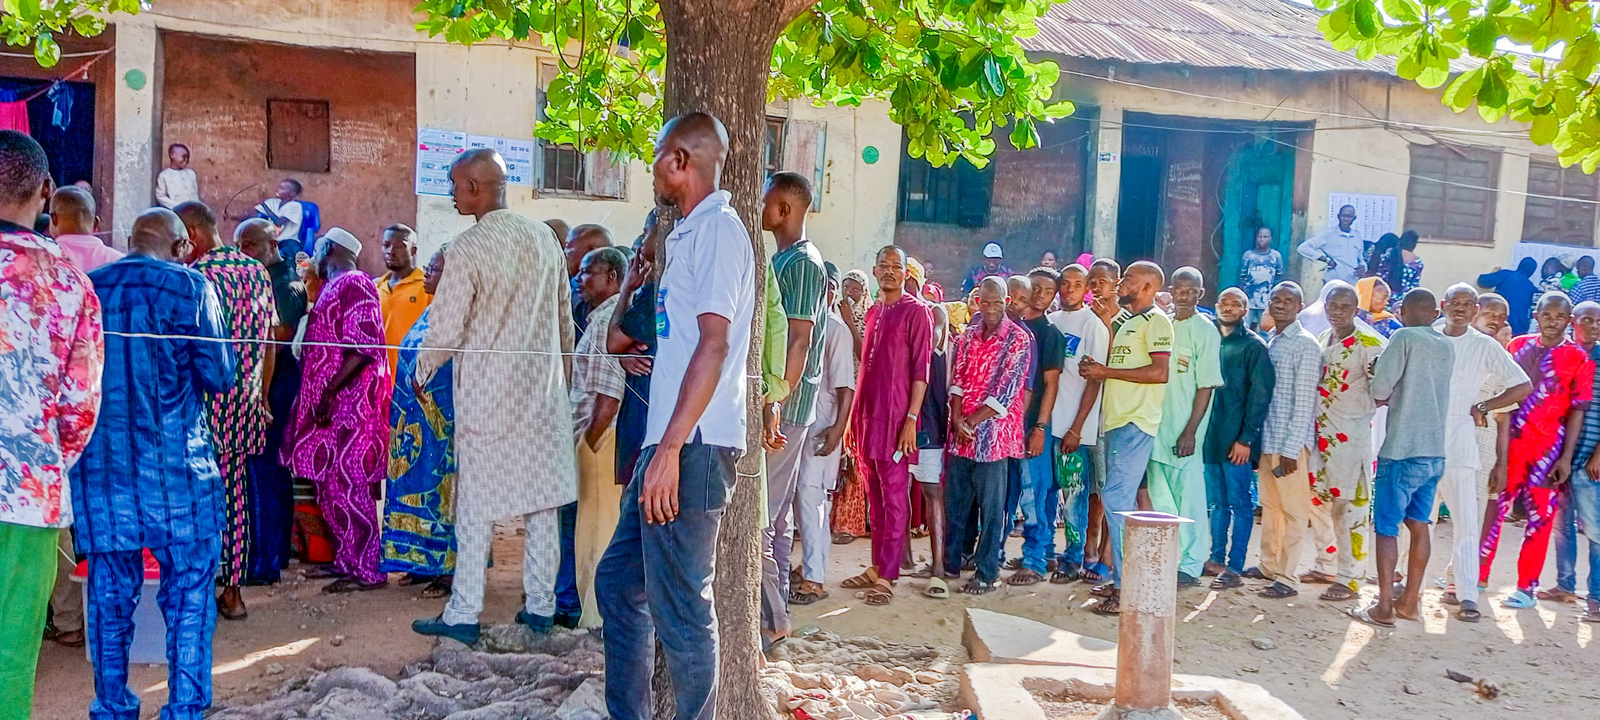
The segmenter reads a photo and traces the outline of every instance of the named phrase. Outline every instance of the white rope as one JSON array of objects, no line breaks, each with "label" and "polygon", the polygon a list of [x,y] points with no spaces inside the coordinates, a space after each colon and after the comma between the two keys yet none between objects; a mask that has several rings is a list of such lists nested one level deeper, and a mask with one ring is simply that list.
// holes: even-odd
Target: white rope
[{"label": "white rope", "polygon": [[398,345],[303,341],[299,342],[268,339],[241,339],[105,330],[104,335],[133,339],[182,340],[229,344],[255,344],[288,347],[298,345],[302,347],[314,346],[347,349],[367,349],[390,350],[413,349],[421,351],[445,351],[454,353],[508,355],[530,355],[576,357],[651,358],[645,355],[597,353],[557,352],[538,350],[512,350],[488,348],[444,348],[424,345],[416,348],[409,348]]}]

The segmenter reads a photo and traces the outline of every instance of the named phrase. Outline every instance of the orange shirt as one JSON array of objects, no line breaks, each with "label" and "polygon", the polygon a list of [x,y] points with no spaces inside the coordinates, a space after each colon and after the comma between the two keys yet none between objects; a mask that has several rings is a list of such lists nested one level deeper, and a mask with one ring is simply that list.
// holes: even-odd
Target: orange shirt
[{"label": "orange shirt", "polygon": [[[408,275],[391,285],[392,273],[386,273],[377,280],[381,308],[384,326],[385,345],[398,346],[431,301],[433,297],[424,290],[424,270],[414,268]],[[396,367],[398,351],[390,348],[387,352],[391,372]]]}]

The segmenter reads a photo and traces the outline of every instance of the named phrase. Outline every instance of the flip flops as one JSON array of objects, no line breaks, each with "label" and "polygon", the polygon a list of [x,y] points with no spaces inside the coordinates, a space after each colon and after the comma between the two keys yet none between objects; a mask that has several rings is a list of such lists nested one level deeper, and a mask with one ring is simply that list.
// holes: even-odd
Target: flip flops
[{"label": "flip flops", "polygon": [[1038,573],[1028,568],[1022,568],[1006,579],[1006,583],[1013,586],[1030,586],[1043,582],[1045,578]]},{"label": "flip flops", "polygon": [[1456,616],[1458,620],[1468,623],[1477,623],[1482,619],[1482,615],[1473,603],[1463,603]]},{"label": "flip flops", "polygon": [[942,578],[936,577],[932,577],[923,593],[927,597],[938,600],[947,600],[950,596],[950,589],[948,583]]},{"label": "flip flops", "polygon": [[1093,585],[1099,585],[1109,581],[1110,569],[1106,564],[1099,562],[1084,564],[1080,574],[1080,579],[1084,582]]},{"label": "flip flops", "polygon": [[1329,585],[1327,589],[1318,596],[1320,600],[1331,602],[1340,602],[1352,600],[1357,598],[1358,594],[1345,585],[1337,583]]},{"label": "flip flops", "polygon": [[1532,595],[1522,590],[1518,590],[1513,593],[1500,602],[1502,606],[1511,609],[1530,609],[1537,606],[1538,600]]},{"label": "flip flops", "polygon": [[1370,626],[1386,629],[1395,629],[1395,624],[1392,620],[1386,621],[1375,618],[1371,616],[1371,612],[1376,606],[1369,606],[1360,608],[1350,608],[1346,612],[1351,618]]}]

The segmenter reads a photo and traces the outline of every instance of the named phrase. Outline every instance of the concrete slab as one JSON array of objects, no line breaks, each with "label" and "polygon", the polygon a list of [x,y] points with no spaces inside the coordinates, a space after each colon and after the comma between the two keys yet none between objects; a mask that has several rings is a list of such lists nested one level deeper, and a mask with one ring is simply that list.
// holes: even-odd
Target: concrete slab
[{"label": "concrete slab", "polygon": [[1079,634],[1024,618],[975,608],[968,608],[962,640],[973,662],[1115,668],[1117,663],[1117,646],[1115,642]]},{"label": "concrete slab", "polygon": [[[1093,701],[1109,702],[1114,697],[1115,669],[1073,666],[1009,665],[974,663],[964,666],[961,684],[961,701],[981,720],[1048,720],[1042,707],[1034,700],[1032,692],[1067,693]],[[1224,713],[1238,720],[1303,720],[1303,716],[1258,685],[1217,677],[1186,675],[1173,675],[1173,699],[1215,703]]]}]

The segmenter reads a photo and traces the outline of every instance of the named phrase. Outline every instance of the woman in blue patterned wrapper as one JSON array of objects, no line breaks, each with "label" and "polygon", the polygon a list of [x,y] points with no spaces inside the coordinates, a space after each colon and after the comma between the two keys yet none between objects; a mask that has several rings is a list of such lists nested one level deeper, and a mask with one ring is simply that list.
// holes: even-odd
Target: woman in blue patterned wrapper
[{"label": "woman in blue patterned wrapper", "polygon": [[[427,599],[450,595],[455,561],[455,545],[451,507],[456,471],[451,364],[447,362],[420,391],[408,380],[414,375],[417,356],[429,324],[429,313],[426,309],[400,343],[391,409],[391,426],[382,548],[381,572],[406,572],[402,585],[427,583],[420,595]],[[437,286],[444,267],[444,249],[435,254],[425,269],[424,288],[431,295]]]}]

